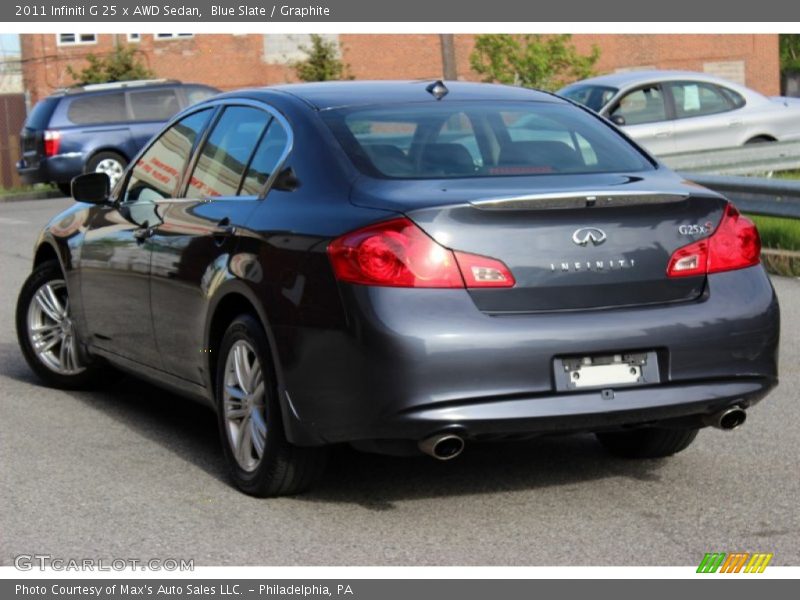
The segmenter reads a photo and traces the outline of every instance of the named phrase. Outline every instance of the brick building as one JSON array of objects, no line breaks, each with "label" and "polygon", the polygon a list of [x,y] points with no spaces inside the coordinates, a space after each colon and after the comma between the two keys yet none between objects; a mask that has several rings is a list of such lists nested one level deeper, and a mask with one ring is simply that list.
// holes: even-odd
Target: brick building
[{"label": "brick building", "polygon": [[[304,56],[300,48],[308,43],[308,35],[251,34],[244,35],[228,34],[201,35],[181,34],[108,34],[62,33],[60,34],[21,34],[24,84],[32,102],[73,82],[65,67],[80,68],[87,53],[102,54],[112,51],[115,44],[131,44],[136,46],[144,63],[159,76],[209,84],[225,90],[294,81],[292,62]],[[580,51],[588,53],[594,43],[602,50],[596,70],[601,73],[648,67],[707,71],[747,85],[768,95],[778,94],[780,88],[778,38],[775,34],[654,35],[622,34],[577,34],[572,41]],[[325,36],[339,42],[344,62],[348,64],[350,74],[359,79],[424,79],[441,77],[443,71],[440,35],[379,35],[343,34]],[[477,79],[469,66],[469,57],[474,45],[474,35],[456,34],[454,41],[457,74],[460,79]]]}]

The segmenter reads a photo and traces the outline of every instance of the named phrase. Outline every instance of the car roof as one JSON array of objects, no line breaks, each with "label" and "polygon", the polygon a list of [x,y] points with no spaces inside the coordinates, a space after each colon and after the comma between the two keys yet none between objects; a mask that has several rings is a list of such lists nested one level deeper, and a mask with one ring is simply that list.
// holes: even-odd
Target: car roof
[{"label": "car roof", "polygon": [[[426,90],[436,80],[418,81],[384,81],[345,81],[287,84],[262,88],[262,91],[276,91],[296,97],[317,110],[323,110],[340,107],[386,103],[437,102],[436,96]],[[565,102],[551,94],[521,87],[493,84],[447,81],[443,83],[449,92],[440,101],[468,100],[501,101],[534,101],[560,103]]]},{"label": "car roof", "polygon": [[743,86],[721,78],[701,72],[674,70],[659,70],[633,70],[594,77],[575,82],[569,86],[590,84],[621,88],[642,84],[664,81],[689,80],[720,84],[738,90],[749,90]]},{"label": "car roof", "polygon": [[62,98],[67,97],[71,98],[92,95],[116,93],[120,92],[131,91],[149,90],[162,88],[187,87],[203,87],[211,89],[217,89],[212,86],[206,84],[196,83],[188,83],[176,80],[151,80],[145,81],[139,80],[135,80],[130,82],[116,82],[108,84],[92,84],[84,86],[77,86],[58,89],[51,94],[46,98]]}]

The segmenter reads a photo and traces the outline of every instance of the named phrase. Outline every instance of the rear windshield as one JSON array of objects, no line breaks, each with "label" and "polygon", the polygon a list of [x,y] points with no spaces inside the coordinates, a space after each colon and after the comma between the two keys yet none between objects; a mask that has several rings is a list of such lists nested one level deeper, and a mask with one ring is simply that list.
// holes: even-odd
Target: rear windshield
[{"label": "rear windshield", "polygon": [[535,102],[498,103],[497,102],[445,102],[434,104],[416,104],[353,108],[325,111],[321,114],[357,168],[370,176],[403,179],[430,179],[499,176],[625,172],[648,170],[654,167],[638,150],[601,121],[570,105]]},{"label": "rear windshield", "polygon": [[618,88],[596,85],[573,85],[559,91],[558,94],[573,101],[588,107],[597,112],[601,110],[614,96],[618,92]]},{"label": "rear windshield", "polygon": [[48,127],[50,118],[59,100],[58,98],[49,97],[42,100],[36,104],[26,120],[25,127],[35,130],[43,130]]}]

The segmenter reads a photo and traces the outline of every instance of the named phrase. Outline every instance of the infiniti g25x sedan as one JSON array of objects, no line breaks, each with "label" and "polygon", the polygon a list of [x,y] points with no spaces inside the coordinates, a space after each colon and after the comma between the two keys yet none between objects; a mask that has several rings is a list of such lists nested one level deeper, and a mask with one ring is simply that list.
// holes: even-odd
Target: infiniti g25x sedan
[{"label": "infiniti g25x sedan", "polygon": [[36,242],[33,270],[20,292],[16,320],[20,345],[29,364],[46,384],[68,389],[87,385],[113,366],[209,404],[216,411],[223,450],[235,485],[251,495],[292,494],[308,487],[322,471],[327,446],[346,442],[361,450],[399,455],[425,453],[443,461],[458,456],[467,444],[559,433],[592,432],[612,454],[641,458],[664,457],[685,449],[705,425],[731,430],[745,421],[746,413],[776,385],[780,308],[761,262],[756,227],[722,196],[675,176],[598,114],[552,95],[519,88],[469,83],[348,82],[276,86],[219,95],[181,112],[137,155],[112,190],[104,173],[83,174],[71,181],[76,204],[52,220]]}]

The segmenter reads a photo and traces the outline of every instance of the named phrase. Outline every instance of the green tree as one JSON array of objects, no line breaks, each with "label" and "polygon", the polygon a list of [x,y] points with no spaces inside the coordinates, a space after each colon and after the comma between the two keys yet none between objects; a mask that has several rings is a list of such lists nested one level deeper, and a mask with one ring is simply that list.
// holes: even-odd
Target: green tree
[{"label": "green tree", "polygon": [[305,82],[353,79],[348,74],[348,65],[344,64],[339,57],[339,46],[336,42],[327,40],[316,34],[311,34],[311,47],[303,46],[299,49],[306,54],[307,58],[301,61],[294,62],[292,65],[298,78]]},{"label": "green tree", "polygon": [[800,35],[796,34],[780,34],[779,39],[780,57],[781,71],[800,71]]},{"label": "green tree", "polygon": [[600,55],[599,47],[593,46],[590,55],[581,55],[570,42],[571,36],[567,34],[555,35],[528,34],[522,35],[500,34],[477,35],[475,47],[470,57],[471,68],[487,82],[496,82],[548,90],[554,90],[571,81],[588,77],[594,74],[594,67]]},{"label": "green tree", "polygon": [[71,66],[67,66],[67,72],[75,81],[76,85],[82,85],[153,78],[155,74],[144,65],[136,55],[136,51],[133,47],[119,45],[112,52],[104,55],[87,54],[86,58],[88,65],[78,72]]}]

